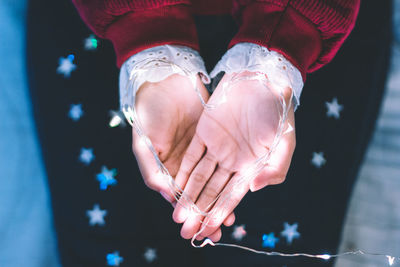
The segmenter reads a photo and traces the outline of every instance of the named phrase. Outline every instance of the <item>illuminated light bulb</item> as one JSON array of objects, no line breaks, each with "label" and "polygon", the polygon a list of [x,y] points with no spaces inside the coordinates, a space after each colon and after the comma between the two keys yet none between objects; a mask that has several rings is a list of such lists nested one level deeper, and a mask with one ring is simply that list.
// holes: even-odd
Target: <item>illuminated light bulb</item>
[{"label": "illuminated light bulb", "polygon": [[317,257],[325,260],[328,260],[332,257],[328,254],[324,254],[322,255],[317,255]]},{"label": "illuminated light bulb", "polygon": [[387,255],[389,256],[385,256],[388,258],[388,262],[391,267],[394,263],[395,257],[391,256]]},{"label": "illuminated light bulb", "polygon": [[120,125],[122,121],[120,117],[121,116],[116,115],[114,116],[113,116],[109,123],[109,126],[113,128],[118,126]]},{"label": "illuminated light bulb", "polygon": [[221,98],[220,104],[222,104],[227,102],[227,98],[225,93],[224,93]]},{"label": "illuminated light bulb", "polygon": [[214,246],[215,246],[215,243],[212,241],[210,240],[212,239],[206,238],[202,244],[201,243],[200,247],[203,247],[209,244],[209,245]]},{"label": "illuminated light bulb", "polygon": [[285,134],[289,133],[293,131],[293,128],[291,124],[289,123],[288,122],[288,126],[285,132],[283,133]]},{"label": "illuminated light bulb", "polygon": [[146,149],[147,149],[146,136],[143,135],[139,137],[138,143],[138,147],[143,150]]}]

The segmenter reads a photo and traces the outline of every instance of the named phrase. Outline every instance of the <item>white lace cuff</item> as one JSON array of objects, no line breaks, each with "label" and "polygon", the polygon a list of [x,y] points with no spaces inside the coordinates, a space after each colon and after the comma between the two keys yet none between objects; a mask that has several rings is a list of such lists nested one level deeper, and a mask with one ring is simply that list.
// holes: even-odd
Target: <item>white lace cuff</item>
[{"label": "white lace cuff", "polygon": [[[182,74],[182,69],[191,74],[199,74],[203,82],[207,84],[210,83],[210,78],[206,70],[203,60],[198,52],[186,46],[170,45],[163,45],[150,48],[142,51],[132,56],[127,60],[123,64],[120,71],[120,78],[119,82],[120,94],[120,102],[121,108],[127,105],[132,108],[135,103],[135,96],[137,91],[144,82],[158,82],[163,80],[173,74]],[[140,71],[140,75],[136,75],[132,87],[128,86],[133,69]],[[178,66],[180,68],[176,68],[174,65]],[[141,67],[145,65],[145,69]]]},{"label": "white lace cuff", "polygon": [[238,73],[243,71],[260,72],[266,74],[269,80],[274,84],[280,87],[285,87],[289,86],[293,91],[293,100],[295,109],[300,103],[300,97],[303,86],[303,81],[300,71],[295,67],[282,55],[274,51],[270,51],[265,47],[251,43],[241,43],[237,44],[227,51],[212,71],[210,75],[213,78],[221,72],[230,73]]}]

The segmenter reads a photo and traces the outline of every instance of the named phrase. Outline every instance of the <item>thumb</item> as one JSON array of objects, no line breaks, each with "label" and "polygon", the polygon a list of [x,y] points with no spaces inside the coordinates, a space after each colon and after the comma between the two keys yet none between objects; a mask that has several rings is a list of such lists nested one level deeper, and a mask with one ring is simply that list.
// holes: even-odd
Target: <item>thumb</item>
[{"label": "thumb", "polygon": [[253,192],[257,191],[263,188],[268,185],[273,185],[282,183],[285,179],[290,166],[291,161],[294,150],[296,145],[295,132],[293,131],[283,135],[274,152],[272,153],[269,161],[260,174],[253,179],[250,184],[250,190]]},{"label": "thumb", "polygon": [[153,154],[148,147],[146,143],[145,137],[139,137],[135,130],[133,128],[133,138],[132,149],[138,163],[139,168],[146,186],[155,191],[159,192],[166,200],[172,204],[176,200],[170,188],[168,181],[168,177],[163,175],[160,171],[155,158]]}]

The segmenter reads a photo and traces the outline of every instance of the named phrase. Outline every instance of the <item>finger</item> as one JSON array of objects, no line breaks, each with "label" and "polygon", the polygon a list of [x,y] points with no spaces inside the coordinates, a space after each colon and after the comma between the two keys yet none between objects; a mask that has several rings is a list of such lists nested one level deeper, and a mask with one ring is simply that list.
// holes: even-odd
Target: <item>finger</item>
[{"label": "finger", "polygon": [[204,153],[206,148],[204,144],[197,134],[195,134],[186,151],[181,163],[177,174],[175,178],[175,183],[183,190],[190,175],[202,157]]},{"label": "finger", "polygon": [[[200,215],[195,214],[193,213],[189,213],[185,221],[182,226],[180,234],[181,234],[182,238],[186,239],[190,239],[199,231],[201,223],[201,220],[204,218]],[[200,235],[202,236],[206,236],[201,232]]]},{"label": "finger", "polygon": [[175,199],[169,187],[167,179],[158,171],[158,167],[154,157],[150,150],[147,146],[143,138],[138,136],[135,130],[133,130],[133,140],[132,149],[136,158],[141,173],[146,186],[155,191],[159,192],[168,202],[173,203]]},{"label": "finger", "polygon": [[236,217],[235,219],[235,215],[233,211],[225,220],[223,223],[226,227],[229,227],[233,225],[235,221]]},{"label": "finger", "polygon": [[214,233],[208,236],[208,238],[212,240],[213,242],[217,242],[221,239],[222,235],[222,233],[221,228],[218,228]]},{"label": "finger", "polygon": [[[184,189],[185,198],[186,198],[194,203],[205,185],[214,171],[217,164],[216,160],[207,152],[199,162],[190,175],[188,180]],[[187,212],[184,205],[177,205],[173,213],[173,217],[174,221],[178,223],[182,223],[186,219],[187,215]],[[200,209],[202,211],[206,210]]]},{"label": "finger", "polygon": [[236,186],[234,185],[238,183],[240,176],[239,174],[235,174],[229,182],[222,192],[220,197],[211,210],[209,216],[208,226],[200,233],[204,236],[208,236],[216,231],[221,225],[228,217],[233,211],[248,191],[249,187],[247,183],[244,182]]},{"label": "finger", "polygon": [[[235,220],[235,215],[233,211],[225,220],[223,224],[228,227],[232,226],[234,224]],[[204,239],[204,235],[203,237],[200,233],[196,238],[196,240],[200,240]],[[215,231],[214,233],[210,235],[210,238],[213,234],[214,235]],[[218,241],[213,241],[216,242]],[[220,229],[219,227],[218,229]]]},{"label": "finger", "polygon": [[213,205],[216,201],[218,196],[228,182],[232,175],[232,173],[227,169],[221,166],[217,166],[216,170],[214,172],[202,191],[196,202],[196,204],[200,210],[204,211],[208,211]]},{"label": "finger", "polygon": [[[233,225],[235,221],[235,215],[233,211],[225,220],[223,223],[225,226],[229,227]],[[200,240],[204,239],[204,235],[203,237],[200,233],[196,238],[196,240]],[[210,240],[212,236],[215,236],[217,231],[220,231],[221,229],[222,228],[218,228],[216,232],[213,233],[209,236]],[[212,240],[215,242],[220,241],[218,240],[214,241],[212,238]],[[221,234],[222,236],[222,231]]]},{"label": "finger", "polygon": [[[268,164],[257,177],[256,176],[250,184],[250,190],[254,192],[263,188],[268,185],[272,185],[282,183],[285,179],[290,166],[291,161],[294,151],[296,144],[295,131],[292,131],[283,135],[274,152],[272,153]],[[294,116],[293,112],[290,112],[288,121],[292,125],[294,125]]]}]

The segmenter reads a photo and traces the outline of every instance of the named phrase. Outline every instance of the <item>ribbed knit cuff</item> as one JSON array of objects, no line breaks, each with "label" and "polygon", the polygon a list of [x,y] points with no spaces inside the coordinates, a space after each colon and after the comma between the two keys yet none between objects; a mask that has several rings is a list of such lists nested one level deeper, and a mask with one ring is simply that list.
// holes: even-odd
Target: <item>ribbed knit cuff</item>
[{"label": "ribbed knit cuff", "polygon": [[294,65],[301,73],[304,82],[308,69],[318,58],[321,52],[322,46],[322,40],[319,32],[313,24],[291,7],[287,5],[277,5],[270,3],[263,3],[255,2],[248,5],[243,12],[241,18],[241,25],[239,31],[230,43],[229,48],[233,47],[236,43],[247,42],[254,43],[280,53]]},{"label": "ribbed knit cuff", "polygon": [[180,4],[151,9],[138,12],[131,12],[122,16],[115,22],[110,25],[106,32],[105,37],[111,40],[114,46],[117,58],[118,68],[131,56],[145,49],[161,45],[170,44],[187,46],[196,50],[199,50],[197,33],[194,21],[191,12],[189,5]]}]

